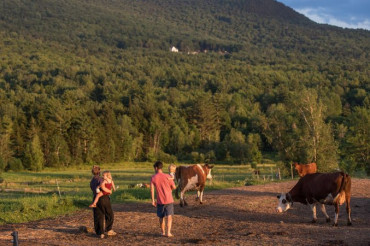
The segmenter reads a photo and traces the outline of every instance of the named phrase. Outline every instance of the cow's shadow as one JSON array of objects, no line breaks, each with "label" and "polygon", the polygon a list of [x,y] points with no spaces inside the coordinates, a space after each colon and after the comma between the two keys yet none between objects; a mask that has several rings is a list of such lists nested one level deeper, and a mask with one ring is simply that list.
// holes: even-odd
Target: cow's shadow
[{"label": "cow's shadow", "polygon": [[[281,223],[301,224],[310,223],[312,219],[312,212],[309,206],[298,203],[294,203],[293,207],[286,212],[278,214],[274,211],[277,205],[276,195],[279,193],[271,192],[265,192],[251,191],[240,189],[228,189],[230,190],[212,191],[204,195],[204,204],[200,204],[195,199],[197,193],[193,192],[187,193],[186,200],[189,206],[180,207],[178,200],[175,201],[175,215],[193,218],[204,218],[211,217],[230,220],[241,221],[255,221],[280,224]],[[355,225],[357,221],[362,225],[370,225],[370,221],[366,220],[370,215],[370,198],[351,197],[351,215]],[[150,203],[144,202],[117,206],[115,209],[118,212],[145,212],[155,214],[155,208],[150,205]],[[255,199],[262,199],[266,197],[263,201],[265,207],[262,211],[257,209],[256,211],[248,205]],[[245,204],[236,206],[231,203],[224,202],[230,194],[231,198],[236,196],[238,200],[245,200]],[[345,224],[347,219],[345,205],[340,206],[339,223]],[[317,205],[317,210],[318,224],[326,224],[326,220]],[[328,214],[333,222],[334,216],[334,206],[327,205],[326,208]]]},{"label": "cow's shadow", "polygon": [[[238,208],[224,204],[220,198],[219,201],[215,202],[213,197],[208,198],[205,203],[201,205],[192,199],[188,199],[189,206],[181,207],[179,205],[175,207],[176,214],[183,216],[200,218],[205,217],[214,217],[228,220],[257,222],[275,223],[279,224],[283,222],[290,224],[310,224],[312,219],[312,211],[310,206],[298,203],[294,203],[293,207],[289,210],[283,213],[275,213],[275,209],[277,205],[277,198],[275,201],[276,194],[268,192],[260,192],[265,194],[263,195],[258,192],[247,192],[247,196],[245,198],[246,202],[244,207]],[[356,226],[369,226],[370,222],[369,218],[370,214],[370,198],[365,198],[351,197],[351,216],[355,227]],[[253,208],[248,208],[248,202],[256,196],[265,196],[267,193],[271,195],[271,199],[266,199],[266,203],[270,203],[272,204],[267,206],[269,211],[253,211]],[[325,217],[317,205],[317,210],[318,224],[326,224],[331,225],[334,219],[335,211],[334,206],[330,205],[326,205],[326,210],[331,219],[331,223],[327,223]],[[339,223],[346,226],[347,220],[347,213],[345,203],[340,207],[339,214]]]}]

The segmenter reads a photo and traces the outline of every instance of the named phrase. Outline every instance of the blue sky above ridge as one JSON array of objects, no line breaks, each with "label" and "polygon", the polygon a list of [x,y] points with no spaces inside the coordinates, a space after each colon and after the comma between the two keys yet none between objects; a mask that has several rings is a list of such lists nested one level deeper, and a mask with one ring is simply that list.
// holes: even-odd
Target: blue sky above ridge
[{"label": "blue sky above ridge", "polygon": [[370,0],[276,0],[292,8],[296,11],[304,15],[314,21],[318,23],[323,23],[346,28],[360,28],[370,30]]}]

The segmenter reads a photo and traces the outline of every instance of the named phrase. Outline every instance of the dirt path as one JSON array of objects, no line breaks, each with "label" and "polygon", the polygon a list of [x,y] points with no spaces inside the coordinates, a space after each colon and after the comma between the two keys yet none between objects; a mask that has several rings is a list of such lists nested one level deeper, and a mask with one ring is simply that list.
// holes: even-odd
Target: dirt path
[{"label": "dirt path", "polygon": [[[324,216],[318,210],[318,221],[315,225],[310,223],[312,214],[308,206],[295,203],[293,209],[283,214],[276,214],[275,209],[277,202],[276,195],[282,191],[288,191],[297,181],[284,182],[284,183],[242,187],[231,189],[209,192],[205,194],[206,203],[200,206],[194,202],[195,194],[188,196],[189,206],[181,209],[176,201],[173,233],[175,238],[164,238],[159,236],[159,227],[154,208],[148,203],[142,203],[120,204],[114,205],[115,217],[114,229],[119,235],[103,239],[98,239],[91,233],[79,232],[79,226],[93,227],[91,210],[87,209],[73,214],[55,219],[19,224],[0,226],[0,245],[11,245],[11,232],[16,229],[19,233],[19,241],[21,246],[26,245],[168,245],[191,244],[226,245],[370,245],[370,180],[352,179],[352,209],[353,227],[346,226],[345,205],[341,206],[338,227],[333,227],[325,222]],[[328,212],[333,221],[334,213],[334,207],[327,207]]]}]

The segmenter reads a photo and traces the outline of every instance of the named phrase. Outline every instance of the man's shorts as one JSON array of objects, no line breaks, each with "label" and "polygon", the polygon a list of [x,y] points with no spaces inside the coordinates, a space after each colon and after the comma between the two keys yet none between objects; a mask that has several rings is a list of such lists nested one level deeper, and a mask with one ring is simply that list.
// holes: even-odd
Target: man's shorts
[{"label": "man's shorts", "polygon": [[169,203],[171,204],[157,204],[157,215],[160,219],[161,218],[171,215],[174,215],[174,207],[173,203]]}]

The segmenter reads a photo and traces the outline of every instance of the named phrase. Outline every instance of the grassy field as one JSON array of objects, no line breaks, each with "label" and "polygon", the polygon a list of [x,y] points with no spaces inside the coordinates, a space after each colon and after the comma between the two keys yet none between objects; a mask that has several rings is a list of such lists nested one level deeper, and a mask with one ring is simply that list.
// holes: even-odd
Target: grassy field
[{"label": "grassy field", "polygon": [[[88,206],[91,202],[92,196],[89,184],[91,177],[90,166],[81,166],[63,170],[48,169],[38,173],[32,172],[22,172],[16,173],[8,172],[1,175],[3,180],[0,186],[0,224],[9,223],[18,223],[36,220],[66,214],[81,209],[88,209]],[[111,170],[118,191],[112,194],[112,203],[150,201],[150,196],[149,189],[141,188],[137,187],[133,188],[128,187],[142,183],[149,183],[153,172],[152,163],[120,163],[122,164],[101,165],[102,170]],[[214,178],[212,182],[208,181],[207,190],[221,189],[251,184],[267,182],[271,182],[271,179],[276,180],[274,176],[275,165],[271,164],[256,166],[260,171],[260,175],[255,175],[250,165],[216,165],[212,172]]]}]

